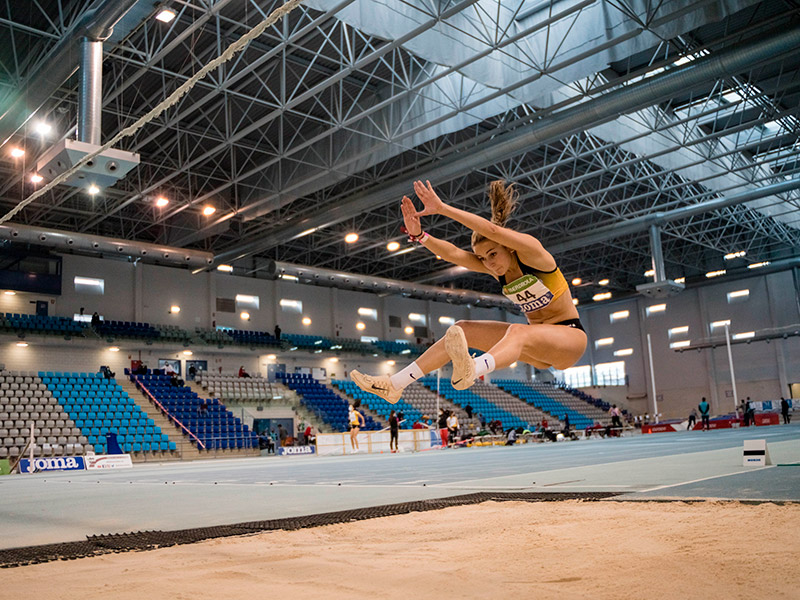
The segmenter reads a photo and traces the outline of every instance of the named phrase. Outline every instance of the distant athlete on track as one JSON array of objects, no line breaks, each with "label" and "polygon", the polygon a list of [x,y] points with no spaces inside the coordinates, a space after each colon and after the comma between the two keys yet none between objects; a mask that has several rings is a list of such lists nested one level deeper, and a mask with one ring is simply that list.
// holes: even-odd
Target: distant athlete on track
[{"label": "distant athlete on track", "polygon": [[[469,388],[476,378],[521,360],[538,368],[566,369],[576,363],[585,351],[587,336],[581,324],[566,281],[552,256],[535,237],[504,227],[516,204],[516,191],[501,180],[490,183],[491,221],[445,204],[434,191],[430,183],[414,182],[414,191],[425,208],[418,212],[409,197],[402,198],[402,212],[409,237],[446,261],[478,273],[489,274],[501,284],[503,294],[520,308],[529,324],[513,324],[491,321],[460,321],[448,329],[444,338],[436,342],[415,361],[394,375],[372,376],[351,370],[351,379],[362,389],[393,403],[397,402],[406,386],[451,361],[453,365],[452,386],[460,390]],[[420,216],[442,214],[472,230],[472,252],[462,250],[447,241],[437,239],[422,230]],[[485,353],[472,359],[468,348],[479,349]]]}]

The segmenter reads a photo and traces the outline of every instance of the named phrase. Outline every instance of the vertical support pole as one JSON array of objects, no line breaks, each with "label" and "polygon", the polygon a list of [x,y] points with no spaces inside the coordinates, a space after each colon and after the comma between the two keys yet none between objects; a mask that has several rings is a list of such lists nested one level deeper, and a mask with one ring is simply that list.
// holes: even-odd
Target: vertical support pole
[{"label": "vertical support pole", "polygon": [[31,466],[33,465],[34,457],[35,442],[34,429],[34,423],[35,422],[31,421],[30,426],[30,432],[29,457]]},{"label": "vertical support pole", "polygon": [[656,224],[652,224],[649,229],[652,260],[652,268],[654,272],[654,281],[665,281],[666,277],[663,256],[660,233],[660,229]]},{"label": "vertical support pole", "polygon": [[651,339],[651,334],[647,333],[647,342],[648,350],[651,385],[651,391],[653,403],[653,413],[656,423],[658,423],[658,412],[655,381],[654,374],[654,367],[652,350]]},{"label": "vertical support pole", "polygon": [[103,43],[83,38],[81,48],[80,85],[79,96],[78,127],[78,140],[84,142],[99,146],[101,142],[102,99],[102,75]]},{"label": "vertical support pole", "polygon": [[734,413],[737,409],[737,400],[738,396],[735,377],[730,340],[729,325],[730,324],[726,323],[725,328],[727,350],[732,386],[733,393]]}]

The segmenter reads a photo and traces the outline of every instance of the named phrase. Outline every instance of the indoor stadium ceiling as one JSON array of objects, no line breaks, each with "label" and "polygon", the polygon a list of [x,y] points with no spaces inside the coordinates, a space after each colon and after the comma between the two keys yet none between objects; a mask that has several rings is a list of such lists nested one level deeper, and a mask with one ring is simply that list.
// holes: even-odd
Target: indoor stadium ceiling
[{"label": "indoor stadium ceiling", "polygon": [[[631,292],[651,267],[651,225],[660,231],[667,276],[672,279],[800,255],[800,126],[800,1],[694,0],[308,0],[200,82],[174,106],[116,145],[141,156],[141,164],[118,183],[91,197],[83,188],[58,186],[13,217],[15,223],[207,251],[251,273],[267,259],[393,279],[496,292],[494,281],[450,268],[422,248],[401,253],[408,246],[400,230],[400,197],[416,178],[430,179],[443,198],[461,208],[487,216],[485,189],[491,179],[515,181],[522,202],[511,224],[540,238],[554,253],[567,278],[582,277],[578,297],[591,296],[598,280],[608,278],[611,291]],[[129,8],[104,44],[102,142],[145,114],[282,3],[259,0],[167,0],[161,4],[131,0],[28,0],[0,6],[0,212],[4,214],[37,189],[29,179],[41,154],[59,138],[76,136],[79,72],[55,82],[51,63],[59,43],[80,44],[75,27],[90,9]],[[470,239],[464,228],[441,217],[428,217],[424,228],[464,248]],[[49,138],[33,133],[37,119],[53,124]],[[166,6],[178,15],[168,24],[154,18]],[[10,158],[10,147],[24,147],[24,158]],[[360,234],[355,245],[343,242],[348,231]],[[401,252],[386,251],[390,240],[401,241]],[[722,256],[742,250],[747,255],[727,262]],[[171,200],[165,208],[154,206],[159,195]],[[23,121],[10,108],[26,106]],[[212,216],[202,215],[206,204],[217,208]]]}]

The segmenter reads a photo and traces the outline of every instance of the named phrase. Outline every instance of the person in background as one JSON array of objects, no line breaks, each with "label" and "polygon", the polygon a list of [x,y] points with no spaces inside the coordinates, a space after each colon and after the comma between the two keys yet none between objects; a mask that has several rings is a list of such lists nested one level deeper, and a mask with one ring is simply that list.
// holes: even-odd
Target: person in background
[{"label": "person in background", "polygon": [[514,446],[516,442],[517,438],[517,432],[515,428],[510,428],[508,432],[507,433],[507,440],[505,445],[508,446]]},{"label": "person in background", "polygon": [[188,377],[190,380],[194,380],[196,376],[197,372],[197,370],[194,364],[193,364],[189,366],[187,373],[188,373]]},{"label": "person in background", "polygon": [[468,403],[464,408],[465,411],[467,415],[467,417],[471,419],[473,416],[473,407]]},{"label": "person in background", "polygon": [[352,453],[358,453],[360,450],[358,443],[357,436],[361,428],[365,425],[365,421],[364,417],[358,409],[361,403],[361,401],[357,398],[349,408],[349,415],[350,437]]},{"label": "person in background", "polygon": [[622,414],[616,404],[612,404],[610,410],[609,408],[608,414],[611,415],[611,426],[617,428],[622,429]]},{"label": "person in background", "polygon": [[564,435],[569,435],[570,431],[570,424],[569,415],[565,414],[563,419],[564,426],[563,431]]},{"label": "person in background", "polygon": [[701,401],[698,406],[702,421],[704,431],[710,429],[710,406],[705,397],[702,397]]},{"label": "person in background", "polygon": [[458,418],[454,411],[450,411],[446,421],[450,443],[453,446],[457,440],[457,436],[459,427]]},{"label": "person in background", "polygon": [[448,443],[448,429],[447,422],[448,414],[446,410],[440,409],[439,414],[438,420],[438,424],[442,445],[442,447],[447,447]]},{"label": "person in background", "polygon": [[96,310],[92,315],[91,320],[91,327],[96,330],[99,325],[100,325],[101,321],[99,314]]},{"label": "person in background", "polygon": [[391,410],[389,418],[390,434],[390,451],[393,453],[397,452],[398,448],[398,438],[399,434],[398,427],[399,429],[398,419],[395,411]]},{"label": "person in background", "polygon": [[305,429],[304,432],[304,439],[305,445],[309,445],[312,441],[313,437],[313,432],[311,424],[308,424]]},{"label": "person in background", "polygon": [[274,330],[274,336],[277,341],[281,341],[281,329],[278,324],[276,324]]},{"label": "person in background", "polygon": [[246,371],[243,365],[239,369],[238,373],[238,377],[243,378],[249,378],[251,377]]},{"label": "person in background", "polygon": [[789,402],[783,397],[781,397],[781,412],[783,419],[783,424],[790,424]]},{"label": "person in background", "polygon": [[688,420],[687,430],[690,431],[692,430],[696,423],[697,414],[697,410],[696,408],[692,408]]},{"label": "person in background", "polygon": [[278,424],[278,436],[280,443],[281,447],[286,445],[287,433],[285,429],[283,428],[282,424]]}]

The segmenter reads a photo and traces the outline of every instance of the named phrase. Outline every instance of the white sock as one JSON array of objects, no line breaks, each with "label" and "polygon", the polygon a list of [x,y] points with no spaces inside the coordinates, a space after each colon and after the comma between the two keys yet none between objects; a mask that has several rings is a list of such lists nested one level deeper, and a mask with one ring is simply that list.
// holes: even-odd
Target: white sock
[{"label": "white sock", "polygon": [[404,368],[399,372],[391,376],[390,379],[392,386],[396,389],[403,389],[412,383],[425,376],[423,372],[416,362],[414,362]]},{"label": "white sock", "polygon": [[484,353],[484,354],[474,358],[475,366],[475,376],[477,378],[492,372],[495,370],[495,359],[490,353]]}]

